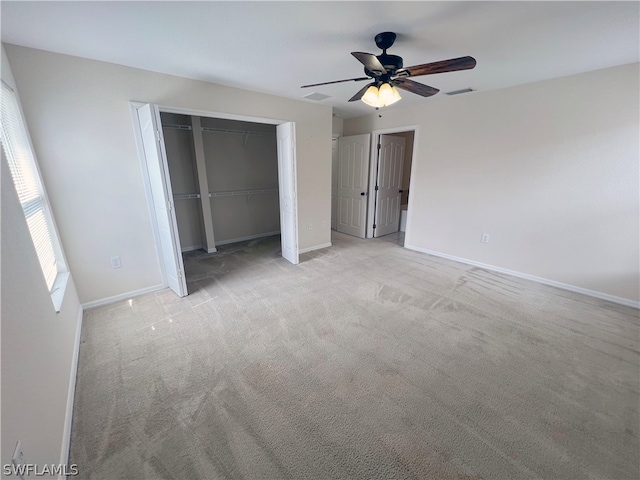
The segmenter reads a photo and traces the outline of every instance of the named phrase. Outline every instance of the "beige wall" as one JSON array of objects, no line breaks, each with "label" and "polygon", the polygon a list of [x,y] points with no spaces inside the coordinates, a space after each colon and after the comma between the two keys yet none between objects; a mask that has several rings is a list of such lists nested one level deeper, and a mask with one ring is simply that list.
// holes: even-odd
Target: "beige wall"
[{"label": "beige wall", "polygon": [[[490,92],[479,92],[453,97],[440,96],[425,100],[419,108],[397,109],[344,121],[344,134],[350,135],[409,125],[418,125],[410,199],[406,242],[408,246],[441,253],[530,275],[637,302],[639,298],[639,89],[638,63]],[[482,233],[490,233],[490,243],[480,243]]]},{"label": "beige wall", "polygon": [[[330,243],[330,206],[332,113],[330,107],[265,95],[188,79],[11,45],[6,45],[6,51],[23,98],[24,109],[32,134],[70,265],[73,270],[81,302],[86,303],[156,286],[162,282],[134,136],[128,101],[150,102],[169,107],[292,121],[296,122],[299,240],[301,250]],[[117,255],[122,258],[122,269],[111,269],[108,258]]]},{"label": "beige wall", "polygon": [[[2,423],[1,444],[2,465],[9,464],[17,441],[21,440],[26,463],[55,464],[60,463],[63,446],[68,446],[68,436],[65,437],[65,422],[67,418],[67,399],[75,380],[72,374],[82,312],[73,280],[69,279],[59,314],[55,311],[4,156],[1,168],[1,244],[2,248],[1,283],[1,419]],[[6,57],[2,52],[2,79],[15,88],[9,70],[5,63]]]}]

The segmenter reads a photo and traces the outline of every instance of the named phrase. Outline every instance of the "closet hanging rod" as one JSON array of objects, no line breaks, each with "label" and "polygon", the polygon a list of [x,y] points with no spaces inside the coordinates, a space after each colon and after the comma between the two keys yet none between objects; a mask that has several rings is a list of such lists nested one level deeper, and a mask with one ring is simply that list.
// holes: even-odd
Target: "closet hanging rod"
[{"label": "closet hanging rod", "polygon": [[[226,129],[210,127],[201,127],[202,132],[220,133],[224,133],[246,135],[250,135],[267,136],[274,137],[275,134],[267,132],[263,132],[243,130]],[[171,124],[162,124],[162,128],[181,130],[189,131],[193,129],[191,125]]]},{"label": "closet hanging rod", "polygon": [[183,130],[188,131],[192,130],[192,126],[190,125],[170,124],[163,124],[162,126],[163,128],[172,129]]},{"label": "closet hanging rod", "polygon": [[237,196],[240,195],[265,194],[268,193],[277,192],[280,190],[277,188],[272,188],[268,189],[264,189],[242,190],[235,191],[213,192],[209,192],[209,197]]},{"label": "closet hanging rod", "polygon": [[202,127],[202,132],[221,133],[225,133],[247,135],[251,135],[266,136],[275,137],[275,133],[262,132],[242,130],[226,129],[210,127]]},{"label": "closet hanging rod", "polygon": [[177,194],[173,195],[174,200],[189,199],[196,199],[201,198],[201,195],[196,193],[190,194],[192,193],[188,194]]}]

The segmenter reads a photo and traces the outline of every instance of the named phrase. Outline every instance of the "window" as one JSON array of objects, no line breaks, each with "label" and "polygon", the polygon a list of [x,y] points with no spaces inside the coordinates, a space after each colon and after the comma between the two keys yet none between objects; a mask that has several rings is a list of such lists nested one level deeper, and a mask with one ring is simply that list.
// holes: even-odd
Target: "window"
[{"label": "window", "polygon": [[1,133],[0,137],[5,155],[10,169],[19,200],[22,206],[45,280],[57,310],[62,299],[58,303],[54,297],[54,291],[62,289],[60,274],[64,274],[66,269],[63,262],[61,253],[51,218],[47,201],[37,167],[15,91],[2,80],[0,97]]}]

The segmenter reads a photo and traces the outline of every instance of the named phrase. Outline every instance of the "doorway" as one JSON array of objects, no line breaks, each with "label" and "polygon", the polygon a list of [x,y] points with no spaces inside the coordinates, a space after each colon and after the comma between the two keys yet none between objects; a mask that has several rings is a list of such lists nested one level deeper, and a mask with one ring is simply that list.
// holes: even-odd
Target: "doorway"
[{"label": "doorway", "polygon": [[[269,125],[275,125],[277,160],[278,197],[282,256],[293,264],[299,263],[296,180],[295,128],[294,122],[283,123],[277,120],[202,112],[131,102],[131,108],[149,207],[164,284],[180,296],[188,295],[183,261],[170,172],[168,166],[166,145],[163,133],[160,112],[190,115],[193,123],[195,116],[202,117],[263,123]],[[207,213],[207,206],[216,192],[211,192],[206,184],[206,175],[198,174],[199,191],[193,193],[200,195],[203,218]],[[207,231],[207,222],[204,223],[207,252],[216,251],[213,229]],[[200,163],[197,142],[194,143],[196,164]],[[193,130],[194,136],[201,133],[201,126]]]},{"label": "doorway", "polygon": [[[368,199],[367,238],[378,237],[392,233],[400,232],[403,246],[405,233],[409,230],[410,189],[413,163],[416,151],[415,146],[418,133],[417,126],[409,126],[390,129],[373,131],[372,136],[372,150],[376,154],[372,160],[371,165],[369,182],[374,192],[377,184],[379,192],[382,184],[387,191],[380,199],[376,204],[377,196],[373,195]],[[378,221],[383,226],[378,228]],[[402,165],[397,165],[398,159]],[[380,233],[375,233],[380,228]],[[390,159],[395,156],[395,160]],[[399,152],[402,147],[402,153]]]},{"label": "doorway", "polygon": [[404,234],[407,230],[408,220],[411,177],[417,132],[417,125],[376,131],[368,134],[340,137],[334,143],[332,166],[332,229],[362,238],[371,238],[398,233],[404,245]]},{"label": "doorway", "polygon": [[214,252],[222,245],[280,234],[276,129],[275,125],[161,112],[161,120],[182,252],[194,250],[203,250],[208,253]]}]

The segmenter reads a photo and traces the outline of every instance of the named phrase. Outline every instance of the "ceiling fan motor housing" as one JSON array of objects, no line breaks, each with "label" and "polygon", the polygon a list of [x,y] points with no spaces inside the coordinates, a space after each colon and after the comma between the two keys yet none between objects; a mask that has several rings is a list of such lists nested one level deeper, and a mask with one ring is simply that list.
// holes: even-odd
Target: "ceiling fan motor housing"
[{"label": "ceiling fan motor housing", "polygon": [[388,72],[394,72],[399,69],[403,68],[403,61],[402,57],[395,55],[391,55],[384,53],[377,56],[378,59]]},{"label": "ceiling fan motor housing", "polygon": [[376,44],[380,49],[385,50],[393,45],[397,35],[393,32],[383,32],[376,35],[374,40]]},{"label": "ceiling fan motor housing", "polygon": [[387,54],[386,50],[392,46],[396,39],[396,34],[393,32],[383,32],[375,35],[375,42],[378,47],[383,50],[382,54],[376,56],[379,61],[387,71],[388,76],[394,75],[397,70],[402,69],[403,65],[403,60],[401,56]]}]

